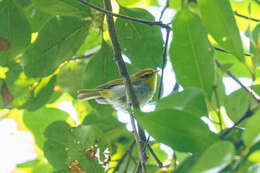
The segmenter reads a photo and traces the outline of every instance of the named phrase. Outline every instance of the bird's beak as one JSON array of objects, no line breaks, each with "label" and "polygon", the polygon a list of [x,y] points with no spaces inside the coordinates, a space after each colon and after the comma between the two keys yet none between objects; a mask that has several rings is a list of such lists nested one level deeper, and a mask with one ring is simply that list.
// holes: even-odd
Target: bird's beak
[{"label": "bird's beak", "polygon": [[155,71],[153,72],[156,73],[157,73],[161,70],[157,70]]}]

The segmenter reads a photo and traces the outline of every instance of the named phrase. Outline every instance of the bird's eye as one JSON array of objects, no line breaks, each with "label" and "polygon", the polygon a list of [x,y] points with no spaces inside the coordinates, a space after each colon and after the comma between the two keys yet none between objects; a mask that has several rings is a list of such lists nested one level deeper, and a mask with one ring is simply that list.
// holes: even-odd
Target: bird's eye
[{"label": "bird's eye", "polygon": [[141,77],[142,78],[147,78],[151,77],[152,73],[148,73],[150,74],[146,74]]}]

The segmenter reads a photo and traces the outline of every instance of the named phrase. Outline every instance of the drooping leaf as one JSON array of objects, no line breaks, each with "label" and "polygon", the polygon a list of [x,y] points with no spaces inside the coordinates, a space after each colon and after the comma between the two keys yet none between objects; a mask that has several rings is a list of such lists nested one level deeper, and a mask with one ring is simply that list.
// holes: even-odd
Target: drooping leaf
[{"label": "drooping leaf", "polygon": [[[153,68],[160,67],[162,63],[163,42],[162,35],[159,27],[152,27],[141,24],[135,22],[131,22],[127,20],[118,18],[115,24],[116,31],[120,44],[122,51],[122,53],[126,55],[131,60],[132,64],[140,68],[140,69],[147,68]],[[145,20],[154,21],[154,17],[147,11],[143,9],[129,9],[121,7],[120,12],[121,14],[133,17],[140,18]]]},{"label": "drooping leaf", "polygon": [[198,0],[203,21],[212,37],[217,41],[219,45],[223,47],[223,48],[236,56],[240,61],[244,62],[243,48],[242,45],[239,31],[237,27],[231,6],[229,1],[225,0],[210,0],[212,1],[204,0]]},{"label": "drooping leaf", "polygon": [[50,163],[52,164],[55,169],[66,169],[70,168],[72,170],[73,166],[78,167],[83,170],[87,172],[91,171],[91,172],[95,173],[104,172],[104,170],[100,164],[99,165],[98,159],[94,154],[96,153],[98,148],[100,151],[100,159],[103,161],[104,157],[103,153],[107,146],[105,139],[101,131],[91,126],[84,126],[84,125],[73,128],[64,122],[58,121],[48,126],[45,132],[45,136],[48,140],[46,142],[44,146],[44,151],[45,155]]},{"label": "drooping leaf", "polygon": [[62,16],[60,17],[54,17],[40,30],[39,35],[36,41],[30,46],[29,46],[24,55],[22,60],[23,60],[25,74],[30,77],[44,77],[49,75],[54,72],[59,65],[65,61],[71,58],[76,52],[83,42],[88,32],[89,22],[76,17]]},{"label": "drooping leaf", "polygon": [[69,118],[69,115],[66,113],[58,109],[52,108],[45,108],[45,107],[33,112],[31,112],[25,111],[23,117],[23,121],[26,126],[33,134],[37,145],[42,149],[43,149],[43,146],[46,139],[44,136],[44,134],[45,128],[55,121],[61,120],[65,120]]},{"label": "drooping leaf", "polygon": [[206,30],[203,26],[198,16],[185,8],[178,12],[175,17],[173,21],[173,39],[170,50],[170,55],[174,70],[178,81],[184,88],[191,87],[195,87],[202,88],[205,92],[205,96],[209,99],[212,93],[212,88],[214,80],[214,72],[213,49],[209,43]]},{"label": "drooping leaf", "polygon": [[234,148],[233,144],[229,142],[223,141],[224,142],[219,142],[214,144],[204,151],[199,160],[196,164],[192,169],[191,173],[207,172],[214,173],[218,173],[231,162],[234,155]]},{"label": "drooping leaf", "polygon": [[119,77],[118,69],[114,61],[114,56],[112,48],[105,42],[103,42],[101,48],[97,54],[93,57],[87,65],[86,70],[84,74],[84,87],[87,88],[94,88],[108,81],[116,78]]},{"label": "drooping leaf", "polygon": [[0,64],[5,64],[7,59],[12,58],[23,52],[26,47],[30,44],[31,33],[29,24],[22,10],[19,5],[18,5],[12,0],[5,0],[1,2],[0,3],[0,36],[1,40],[0,59]]},{"label": "drooping leaf", "polygon": [[217,140],[217,136],[210,131],[209,130],[206,124],[205,125],[201,119],[196,115],[186,112],[173,109],[166,109],[160,110],[154,112],[146,113],[139,113],[135,114],[142,127],[148,131],[148,133],[158,141],[170,146],[176,150],[184,152],[201,152]]},{"label": "drooping leaf", "polygon": [[158,109],[163,109],[172,108],[174,109],[181,110],[196,114],[199,116],[207,115],[207,107],[204,98],[203,90],[196,88],[188,88],[181,92],[176,92],[169,96],[161,99],[161,100],[158,101],[157,106]]}]

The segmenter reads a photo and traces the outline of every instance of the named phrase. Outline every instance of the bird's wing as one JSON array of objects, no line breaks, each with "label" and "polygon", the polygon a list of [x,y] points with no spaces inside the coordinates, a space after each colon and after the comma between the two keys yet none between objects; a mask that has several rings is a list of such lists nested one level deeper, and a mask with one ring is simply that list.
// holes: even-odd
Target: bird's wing
[{"label": "bird's wing", "polygon": [[110,88],[117,85],[122,85],[123,83],[123,82],[122,78],[117,78],[119,79],[116,79],[109,81],[108,82],[98,86],[97,88],[109,89]]}]

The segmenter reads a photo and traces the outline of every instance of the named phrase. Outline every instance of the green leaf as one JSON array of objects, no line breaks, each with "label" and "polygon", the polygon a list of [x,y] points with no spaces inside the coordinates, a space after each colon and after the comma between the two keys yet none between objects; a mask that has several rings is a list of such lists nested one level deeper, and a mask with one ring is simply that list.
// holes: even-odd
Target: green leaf
[{"label": "green leaf", "polygon": [[174,70],[178,81],[184,88],[191,87],[195,87],[202,88],[205,92],[206,98],[210,99],[212,92],[212,88],[214,80],[214,70],[213,49],[209,43],[206,30],[203,26],[198,16],[187,9],[183,9],[177,13],[173,22],[173,40],[171,44],[170,51],[170,55]]},{"label": "green leaf", "polygon": [[234,18],[232,9],[229,1],[225,0],[198,0],[200,7],[202,18],[203,21],[212,37],[216,40],[218,44],[231,53],[237,57],[240,61],[244,62],[244,60],[243,49],[239,31]]},{"label": "green leaf", "polygon": [[101,46],[102,42],[102,37],[101,37],[99,29],[95,27],[90,27],[88,35],[85,40],[81,47],[79,49],[76,54],[76,56],[83,56],[86,52],[86,51],[99,47],[97,46]]},{"label": "green leaf", "polygon": [[243,89],[243,88],[231,93],[230,95],[226,97],[225,101],[225,105],[226,111],[230,119],[234,122],[238,121],[247,111],[249,106],[249,96],[247,92]]},{"label": "green leaf", "polygon": [[105,42],[103,42],[101,48],[97,54],[92,58],[86,67],[86,70],[84,74],[84,87],[87,88],[94,88],[108,81],[117,78],[115,77],[119,77],[119,73],[117,71],[117,65],[115,64],[113,51],[111,47]]},{"label": "green leaf", "polygon": [[[126,55],[131,61],[133,65],[135,65],[141,69],[149,67],[150,68],[155,68],[161,66],[162,62],[163,44],[162,34],[159,27],[154,27],[148,26],[138,23],[129,21],[124,19],[118,18],[115,24],[117,35],[122,49],[122,53]],[[147,11],[143,9],[129,9],[121,7],[120,10],[120,14],[143,19],[145,20],[154,21],[154,17]]]},{"label": "green leaf", "polygon": [[46,139],[44,136],[44,132],[45,128],[55,121],[61,120],[65,120],[69,118],[69,115],[66,113],[58,109],[52,108],[45,108],[45,107],[33,112],[31,112],[25,111],[23,117],[23,121],[26,126],[33,134],[37,145],[42,149],[43,147],[43,145]]},{"label": "green leaf", "polygon": [[256,143],[260,140],[260,128],[259,124],[260,120],[260,111],[256,111],[258,112],[255,112],[251,118],[247,121],[246,125],[245,130],[242,137],[243,137],[243,139],[246,145],[250,146]]},{"label": "green leaf", "polygon": [[68,16],[74,16],[85,17],[90,15],[90,9],[87,7],[81,4],[76,1],[66,0],[32,0],[33,3],[36,8],[41,10],[45,12],[46,13],[53,15]]},{"label": "green leaf", "polygon": [[64,65],[57,75],[57,86],[58,84],[61,88],[63,92],[68,92],[75,98],[76,98],[78,90],[83,88],[83,76],[86,65],[84,62],[80,61],[81,62],[71,61]]},{"label": "green leaf", "polygon": [[208,113],[206,103],[205,103],[203,90],[202,90],[198,88],[188,88],[181,92],[176,92],[169,96],[164,98],[160,99],[157,104],[157,108],[161,110],[162,109],[172,108],[174,109],[181,110],[196,114],[200,116],[207,115]]},{"label": "green leaf", "polygon": [[196,154],[191,154],[193,155],[189,157],[182,162],[173,173],[188,173],[191,169],[198,161],[200,157],[200,154],[194,153]]},{"label": "green leaf", "polygon": [[218,173],[231,162],[234,155],[234,147],[232,143],[224,141],[225,142],[220,142],[216,143],[211,146],[206,150],[203,153],[199,160],[196,164],[192,169],[191,173],[203,173],[207,172],[214,173]]},{"label": "green leaf", "polygon": [[36,41],[30,46],[29,46],[24,55],[22,60],[24,65],[25,74],[30,77],[44,77],[49,75],[53,73],[59,65],[65,61],[70,59],[76,52],[83,42],[88,32],[89,22],[80,19],[75,17],[62,16],[58,17],[53,17],[41,30]]},{"label": "green leaf", "polygon": [[135,114],[142,127],[148,131],[148,133],[158,141],[172,147],[176,150],[186,152],[201,152],[217,140],[217,136],[210,131],[209,130],[207,125],[203,123],[203,121],[196,115],[186,112],[173,109],[165,109],[149,113],[139,113]]},{"label": "green leaf", "polygon": [[30,97],[29,96],[28,101],[21,107],[29,111],[34,111],[38,109],[46,104],[50,98],[53,92],[54,87],[56,83],[56,76],[50,76],[50,77],[42,79],[36,87],[35,85],[35,89],[34,87]]},{"label": "green leaf", "polygon": [[91,172],[96,173],[104,172],[104,170],[101,165],[100,165],[96,156],[91,156],[85,151],[89,149],[94,149],[96,154],[98,149],[100,150],[100,158],[103,162],[104,157],[103,152],[107,146],[105,138],[100,130],[95,128],[91,126],[84,126],[84,125],[72,128],[66,122],[58,121],[48,126],[45,132],[45,137],[48,139],[44,146],[44,152],[46,157],[51,164],[57,169],[63,169],[67,168],[72,165],[73,162],[77,161],[79,167],[87,172],[91,169]]},{"label": "green leaf", "polygon": [[0,64],[5,64],[5,60],[10,59],[8,58],[13,58],[24,51],[24,50],[30,43],[31,33],[29,24],[21,8],[12,0],[5,0],[1,2],[0,3],[0,39],[4,39],[6,41],[7,45],[6,49],[2,50],[1,48],[0,51]]}]

